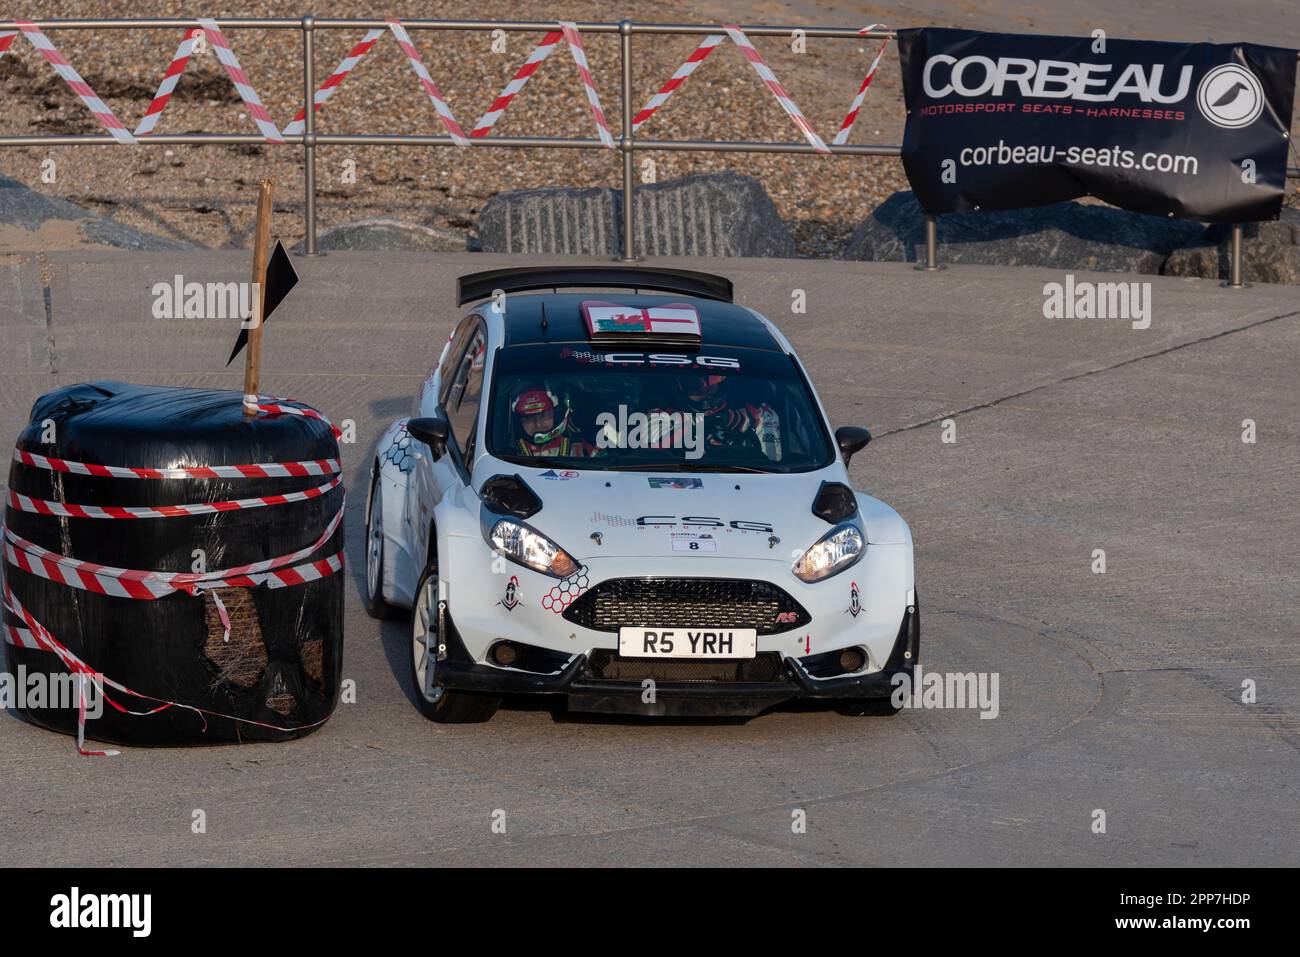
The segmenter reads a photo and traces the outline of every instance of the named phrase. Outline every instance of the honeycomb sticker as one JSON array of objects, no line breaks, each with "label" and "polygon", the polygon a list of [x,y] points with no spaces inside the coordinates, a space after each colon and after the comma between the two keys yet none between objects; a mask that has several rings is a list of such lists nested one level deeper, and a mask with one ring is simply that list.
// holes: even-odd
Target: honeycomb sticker
[{"label": "honeycomb sticker", "polygon": [[549,591],[542,599],[542,606],[556,614],[560,614],[578,597],[589,587],[588,567],[584,565],[572,575],[562,580]]},{"label": "honeycomb sticker", "polygon": [[412,439],[405,422],[403,422],[382,455],[382,459],[394,465],[404,474],[410,471],[414,463],[411,447]]}]

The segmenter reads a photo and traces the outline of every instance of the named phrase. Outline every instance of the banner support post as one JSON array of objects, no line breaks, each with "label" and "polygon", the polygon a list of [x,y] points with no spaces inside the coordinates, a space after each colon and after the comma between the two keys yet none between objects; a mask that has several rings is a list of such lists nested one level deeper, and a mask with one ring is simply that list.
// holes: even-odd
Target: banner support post
[{"label": "banner support post", "polygon": [[1243,263],[1243,226],[1239,223],[1234,223],[1231,230],[1230,253],[1230,277],[1227,286],[1235,289],[1245,287],[1242,279]]},{"label": "banner support post", "polygon": [[634,219],[634,161],[632,141],[632,92],[631,21],[624,20],[619,23],[620,45],[622,127],[619,147],[622,153],[623,249],[622,262],[636,262]]},{"label": "banner support post", "polygon": [[316,176],[315,105],[314,35],[315,23],[313,15],[308,14],[302,17],[304,98],[304,139],[305,221],[305,254],[311,256],[317,255],[316,201]]},{"label": "banner support post", "polygon": [[925,256],[924,261],[918,261],[915,267],[918,271],[933,272],[941,271],[944,267],[938,263],[937,216],[927,213],[925,217]]}]

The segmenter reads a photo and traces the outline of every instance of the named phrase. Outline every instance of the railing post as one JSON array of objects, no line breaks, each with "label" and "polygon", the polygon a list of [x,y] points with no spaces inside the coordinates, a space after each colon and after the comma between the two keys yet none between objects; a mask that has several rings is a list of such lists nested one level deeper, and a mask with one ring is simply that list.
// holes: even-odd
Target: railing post
[{"label": "railing post", "polygon": [[302,17],[303,46],[304,112],[305,226],[305,253],[310,256],[317,255],[316,196],[316,154],[314,107],[315,80],[314,61],[314,37],[315,21],[311,13]]},{"label": "railing post", "polygon": [[631,22],[625,19],[619,23],[620,40],[622,119],[619,146],[622,156],[623,253],[621,258],[623,262],[637,262],[635,243],[634,168],[632,117],[632,103]]},{"label": "railing post", "polygon": [[1230,274],[1229,281],[1225,284],[1230,288],[1243,288],[1245,284],[1242,279],[1243,265],[1243,226],[1239,223],[1234,223],[1231,230],[1230,247]]},{"label": "railing post", "polygon": [[940,271],[943,267],[938,263],[937,218],[934,214],[925,214],[925,257],[923,261],[919,261],[915,268],[921,271],[931,272]]}]

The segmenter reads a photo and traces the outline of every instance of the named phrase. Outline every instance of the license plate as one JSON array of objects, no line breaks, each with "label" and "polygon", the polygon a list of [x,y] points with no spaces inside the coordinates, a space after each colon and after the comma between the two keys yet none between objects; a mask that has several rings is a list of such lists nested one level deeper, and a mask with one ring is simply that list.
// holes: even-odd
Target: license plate
[{"label": "license plate", "polygon": [[619,631],[619,653],[624,657],[699,659],[729,659],[752,658],[756,656],[756,629],[659,628],[623,627]]}]

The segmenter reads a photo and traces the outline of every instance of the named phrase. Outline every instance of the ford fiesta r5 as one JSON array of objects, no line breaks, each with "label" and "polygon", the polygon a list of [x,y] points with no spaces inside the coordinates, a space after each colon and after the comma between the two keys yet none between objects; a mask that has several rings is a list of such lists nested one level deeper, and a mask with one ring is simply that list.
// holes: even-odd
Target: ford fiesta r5
[{"label": "ford fiesta r5", "polygon": [[505,693],[563,696],[570,710],[668,715],[751,715],[794,698],[830,699],[848,714],[889,713],[896,676],[912,673],[918,661],[919,629],[910,528],[890,507],[851,488],[846,465],[871,439],[866,429],[845,426],[832,433],[823,407],[787,339],[762,315],[733,303],[729,280],[700,273],[615,267],[536,268],[479,273],[460,278],[460,304],[479,302],[457,325],[415,400],[413,416],[393,422],[377,444],[367,503],[366,608],[378,618],[412,609],[410,652],[415,697],[426,717],[448,723],[491,718]]}]

